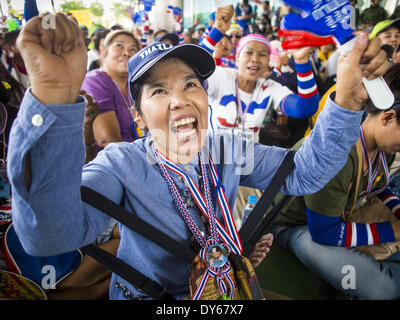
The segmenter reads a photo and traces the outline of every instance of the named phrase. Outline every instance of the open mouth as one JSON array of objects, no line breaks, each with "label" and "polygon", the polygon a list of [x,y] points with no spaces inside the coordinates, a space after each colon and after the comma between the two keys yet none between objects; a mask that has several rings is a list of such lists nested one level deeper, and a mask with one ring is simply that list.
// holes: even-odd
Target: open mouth
[{"label": "open mouth", "polygon": [[259,72],[260,68],[261,67],[251,66],[246,69],[248,70],[250,74],[255,74]]},{"label": "open mouth", "polygon": [[197,131],[198,123],[197,119],[193,117],[188,117],[175,121],[171,121],[170,124],[170,128],[173,133],[175,133],[180,141],[186,141],[190,139],[194,136],[197,135]]}]

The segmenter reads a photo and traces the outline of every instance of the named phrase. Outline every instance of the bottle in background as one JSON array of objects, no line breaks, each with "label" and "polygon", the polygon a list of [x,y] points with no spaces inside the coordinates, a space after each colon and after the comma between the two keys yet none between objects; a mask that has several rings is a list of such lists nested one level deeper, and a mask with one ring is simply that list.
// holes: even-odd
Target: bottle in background
[{"label": "bottle in background", "polygon": [[254,208],[258,200],[258,197],[255,195],[249,195],[248,198],[248,202],[246,206],[244,208],[242,212],[243,213],[242,218],[242,224],[244,224],[246,220]]}]

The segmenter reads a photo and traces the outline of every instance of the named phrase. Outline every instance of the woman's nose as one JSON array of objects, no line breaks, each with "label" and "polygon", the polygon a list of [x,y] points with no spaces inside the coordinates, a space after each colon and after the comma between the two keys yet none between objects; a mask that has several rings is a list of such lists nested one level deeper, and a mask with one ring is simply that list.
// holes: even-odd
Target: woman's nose
[{"label": "woman's nose", "polygon": [[257,62],[258,60],[258,55],[255,53],[251,55],[251,61],[253,61]]},{"label": "woman's nose", "polygon": [[171,93],[170,109],[173,110],[173,109],[182,108],[188,105],[189,103],[189,101],[185,93],[180,91],[176,92]]}]

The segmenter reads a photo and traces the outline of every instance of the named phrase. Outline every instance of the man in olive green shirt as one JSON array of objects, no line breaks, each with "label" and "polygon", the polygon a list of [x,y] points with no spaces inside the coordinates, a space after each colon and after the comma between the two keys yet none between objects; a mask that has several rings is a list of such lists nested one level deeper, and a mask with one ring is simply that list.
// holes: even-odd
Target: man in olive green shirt
[{"label": "man in olive green shirt", "polygon": [[[296,255],[299,260],[313,272],[350,298],[355,299],[394,299],[400,297],[400,250],[387,259],[378,262],[372,257],[356,249],[357,246],[368,246],[400,240],[400,199],[387,188],[390,178],[389,168],[394,159],[396,152],[400,152],[400,64],[395,64],[384,77],[396,98],[394,105],[388,110],[384,111],[377,109],[370,102],[366,107],[368,115],[360,127],[360,139],[352,149],[342,170],[322,189],[316,193],[304,196],[294,197],[278,217],[272,230],[278,243],[283,247]],[[389,220],[377,223],[359,223],[347,221],[348,212],[364,206],[367,198],[374,199],[379,206],[389,212]],[[343,280],[350,265],[354,272],[354,286],[343,285]]]},{"label": "man in olive green shirt", "polygon": [[383,20],[387,19],[387,13],[384,8],[380,7],[381,0],[373,0],[371,5],[372,6],[368,8],[364,10],[364,11],[361,15],[361,24],[362,28],[366,29],[370,28],[370,29],[379,22]]}]

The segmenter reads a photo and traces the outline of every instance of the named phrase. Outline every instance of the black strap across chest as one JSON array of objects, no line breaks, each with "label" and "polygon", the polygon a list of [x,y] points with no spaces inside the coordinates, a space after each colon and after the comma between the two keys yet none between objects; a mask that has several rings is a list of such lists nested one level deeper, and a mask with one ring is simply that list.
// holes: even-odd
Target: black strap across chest
[{"label": "black strap across chest", "polygon": [[[81,197],[82,201],[103,212],[120,222],[133,231],[148,239],[178,258],[190,264],[198,253],[178,242],[137,216],[134,212],[130,212],[121,206],[115,203],[101,194],[90,188],[83,186],[81,188]],[[243,256],[249,256],[258,240],[266,231],[291,196],[285,196],[269,213],[265,214],[279,191],[285,180],[294,167],[294,151],[290,150],[286,155],[280,167],[275,174],[270,183],[257,203],[252,213],[247,219],[240,230],[239,235],[243,245]],[[175,298],[163,289],[160,285],[117,257],[94,245],[91,244],[81,248],[82,251],[103,264],[113,272],[131,284],[140,291],[154,299],[161,300],[170,300]]]}]

